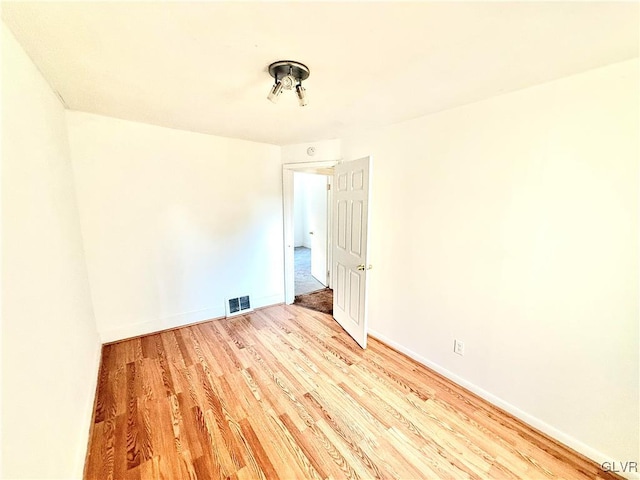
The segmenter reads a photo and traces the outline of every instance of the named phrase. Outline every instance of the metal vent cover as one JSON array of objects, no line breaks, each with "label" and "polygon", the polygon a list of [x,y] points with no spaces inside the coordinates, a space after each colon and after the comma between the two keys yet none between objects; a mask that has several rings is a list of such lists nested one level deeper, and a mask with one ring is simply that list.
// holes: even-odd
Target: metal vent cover
[{"label": "metal vent cover", "polygon": [[226,301],[226,316],[228,317],[238,315],[252,311],[250,295],[238,296],[240,297],[228,298]]}]

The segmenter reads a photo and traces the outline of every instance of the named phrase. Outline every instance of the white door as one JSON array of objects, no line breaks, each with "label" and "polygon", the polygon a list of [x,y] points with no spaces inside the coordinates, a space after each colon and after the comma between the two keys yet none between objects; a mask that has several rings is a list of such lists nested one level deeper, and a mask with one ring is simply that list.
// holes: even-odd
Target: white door
[{"label": "white door", "polygon": [[333,277],[333,314],[335,319],[362,348],[366,348],[367,336],[367,276],[369,270],[367,252],[368,215],[371,157],[361,159],[336,165],[334,174],[333,209]]},{"label": "white door", "polygon": [[310,175],[312,178],[312,187],[307,198],[309,203],[308,207],[309,219],[308,217],[311,239],[311,274],[322,284],[326,287],[327,283],[327,176],[321,175]]}]

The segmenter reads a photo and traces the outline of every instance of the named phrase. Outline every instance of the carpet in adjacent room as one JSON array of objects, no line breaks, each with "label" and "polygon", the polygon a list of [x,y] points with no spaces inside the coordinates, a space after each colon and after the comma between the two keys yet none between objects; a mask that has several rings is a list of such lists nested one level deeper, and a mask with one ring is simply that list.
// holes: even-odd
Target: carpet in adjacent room
[{"label": "carpet in adjacent room", "polygon": [[333,313],[333,290],[329,288],[325,288],[325,289],[306,294],[295,296],[294,304],[314,310],[332,315]]}]

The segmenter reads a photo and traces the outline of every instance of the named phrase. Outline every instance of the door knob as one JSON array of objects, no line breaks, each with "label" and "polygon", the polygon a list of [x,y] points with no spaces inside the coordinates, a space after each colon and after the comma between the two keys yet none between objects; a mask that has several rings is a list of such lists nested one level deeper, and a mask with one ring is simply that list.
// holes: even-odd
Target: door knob
[{"label": "door knob", "polygon": [[310,231],[309,234],[312,235],[315,233],[312,231]]},{"label": "door knob", "polygon": [[357,266],[357,270],[359,271],[370,270],[374,267],[372,265],[368,265],[366,268],[364,264],[361,264]]}]

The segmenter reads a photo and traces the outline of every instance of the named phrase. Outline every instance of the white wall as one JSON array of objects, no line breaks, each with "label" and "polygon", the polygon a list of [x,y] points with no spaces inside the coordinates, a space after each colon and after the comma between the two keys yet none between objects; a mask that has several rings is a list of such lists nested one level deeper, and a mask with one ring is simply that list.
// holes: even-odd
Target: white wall
[{"label": "white wall", "polygon": [[2,478],[81,478],[96,385],[100,345],[92,310],[79,224],[63,106],[13,37],[2,23],[2,378]]},{"label": "white wall", "polygon": [[310,241],[308,233],[308,220],[306,216],[307,204],[307,196],[304,187],[304,177],[299,173],[294,173],[294,246],[298,247],[302,246],[310,248]]},{"label": "white wall", "polygon": [[[326,223],[327,213],[327,176],[323,175],[297,172],[294,175],[294,228],[295,246],[303,246],[309,248],[312,246],[312,238],[310,232],[321,228],[314,224],[323,218]],[[326,225],[323,231],[326,231]]]},{"label": "white wall", "polygon": [[170,129],[78,112],[67,112],[68,125],[88,270],[97,324],[104,342],[225,315],[225,298],[250,293],[255,307],[283,302],[283,266],[282,182],[280,148],[276,146]]},{"label": "white wall", "polygon": [[[303,163],[310,162],[333,161],[341,159],[341,140],[337,139],[323,141],[293,144],[283,146],[281,154],[282,159],[282,163]],[[309,147],[313,147],[315,151],[313,155],[308,154]]]},{"label": "white wall", "polygon": [[[107,341],[222,315],[224,297],[251,292],[256,306],[283,301],[281,163],[374,156],[371,249],[370,325],[376,334],[595,459],[638,460],[638,110],[638,62],[627,62],[349,138],[337,140],[279,147],[168,129],[75,112],[66,112],[80,216],[78,220],[63,107],[18,45],[3,27],[2,310],[3,476],[17,478],[80,477],[97,372],[98,341],[89,294],[103,341]],[[454,337],[466,342],[464,358],[451,353]],[[54,414],[41,414],[43,398]],[[308,145],[316,146],[316,156],[305,156]]]},{"label": "white wall", "polygon": [[[327,187],[328,177],[324,175],[300,173],[296,173],[296,176],[302,176],[304,185],[304,194],[306,198],[305,205],[305,212],[304,217],[306,222],[305,227],[305,231],[307,235],[308,246],[312,249],[313,236],[309,233],[314,231],[314,235],[327,236]],[[316,242],[316,245],[321,243]]]},{"label": "white wall", "polygon": [[[638,236],[638,104],[638,63],[636,59],[342,140],[344,159],[374,155],[371,240],[370,327],[377,335],[435,367],[595,459],[638,460],[639,445]],[[452,352],[454,337],[467,344],[464,358]]]}]

